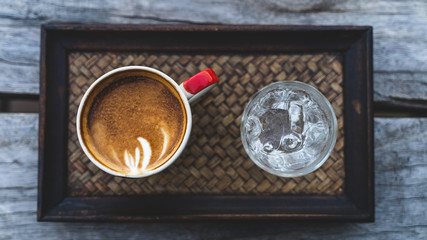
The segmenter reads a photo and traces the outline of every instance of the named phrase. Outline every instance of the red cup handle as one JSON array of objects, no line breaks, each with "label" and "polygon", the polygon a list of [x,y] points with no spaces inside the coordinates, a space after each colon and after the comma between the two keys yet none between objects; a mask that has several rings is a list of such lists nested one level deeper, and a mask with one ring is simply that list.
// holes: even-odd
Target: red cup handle
[{"label": "red cup handle", "polygon": [[191,102],[192,102],[208,91],[214,84],[218,82],[218,77],[212,69],[205,69],[190,78],[182,83],[180,86],[181,88],[184,92],[190,103]]}]

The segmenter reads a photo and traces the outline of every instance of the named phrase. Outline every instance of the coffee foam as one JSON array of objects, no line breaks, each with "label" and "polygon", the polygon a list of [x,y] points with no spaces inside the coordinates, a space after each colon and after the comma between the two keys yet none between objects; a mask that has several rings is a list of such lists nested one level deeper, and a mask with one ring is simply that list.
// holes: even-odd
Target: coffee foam
[{"label": "coffee foam", "polygon": [[183,140],[186,128],[187,120],[185,108],[183,103],[174,87],[164,79],[155,79],[142,75],[140,76],[120,76],[96,90],[96,97],[88,101],[82,123],[84,140],[89,151],[99,162],[109,169],[127,176],[139,175],[155,169],[167,162],[177,150]]}]

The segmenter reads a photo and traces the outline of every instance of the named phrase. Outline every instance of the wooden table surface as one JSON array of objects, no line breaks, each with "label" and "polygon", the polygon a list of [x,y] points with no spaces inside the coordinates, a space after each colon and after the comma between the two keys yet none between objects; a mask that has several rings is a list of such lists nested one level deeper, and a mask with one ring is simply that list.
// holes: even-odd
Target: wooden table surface
[{"label": "wooden table surface", "polygon": [[387,1],[383,0],[373,1],[365,0],[355,1],[315,0],[287,1],[269,0],[261,1],[219,0],[215,1],[189,0],[104,1],[4,0],[0,5],[0,97],[17,98],[35,98],[39,91],[40,25],[49,22],[166,24],[197,24],[201,23],[224,24],[275,24],[318,25],[372,25],[374,30],[375,174],[375,191],[376,219],[374,223],[258,223],[254,222],[176,223],[58,223],[36,222],[37,175],[38,157],[38,113],[0,113],[0,239],[106,239],[110,238],[131,239],[231,239],[235,238],[250,239],[282,239],[286,237],[293,239],[427,239],[427,117],[427,34],[427,0],[405,1],[401,0]]}]

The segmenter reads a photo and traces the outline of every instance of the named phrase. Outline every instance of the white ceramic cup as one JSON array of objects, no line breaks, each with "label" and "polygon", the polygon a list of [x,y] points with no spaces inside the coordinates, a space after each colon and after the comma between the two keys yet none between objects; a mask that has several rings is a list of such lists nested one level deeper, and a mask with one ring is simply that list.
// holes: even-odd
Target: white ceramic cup
[{"label": "white ceramic cup", "polygon": [[[190,135],[192,124],[192,115],[190,105],[193,102],[208,91],[218,82],[218,78],[212,69],[207,69],[200,72],[179,85],[170,77],[164,73],[153,68],[142,66],[128,66],[115,69],[103,75],[92,84],[85,93],[80,103],[77,114],[76,125],[78,139],[82,149],[89,159],[100,169],[112,175],[122,177],[137,178],[146,177],[161,172],[173,163],[177,159],[184,149],[188,141]],[[88,149],[82,135],[81,123],[84,109],[87,100],[92,93],[96,86],[100,84],[111,76],[118,73],[128,71],[136,71],[144,71],[152,73],[159,76],[171,84],[179,94],[179,96],[184,104],[187,119],[185,133],[178,149],[168,160],[168,161],[159,167],[148,171],[138,175],[125,175],[108,168],[101,163]]]}]

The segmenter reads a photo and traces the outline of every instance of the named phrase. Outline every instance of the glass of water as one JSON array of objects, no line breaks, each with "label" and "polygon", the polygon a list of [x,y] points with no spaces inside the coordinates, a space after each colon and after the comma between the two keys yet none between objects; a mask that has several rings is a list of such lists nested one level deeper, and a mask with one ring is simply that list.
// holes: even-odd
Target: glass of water
[{"label": "glass of water", "polygon": [[243,113],[241,124],[241,136],[244,148],[254,163],[269,173],[283,177],[295,177],[307,174],[319,168],[329,157],[335,145],[337,133],[337,120],[330,102],[317,89],[307,84],[296,81],[281,81],[270,84],[259,91],[250,99]]}]

